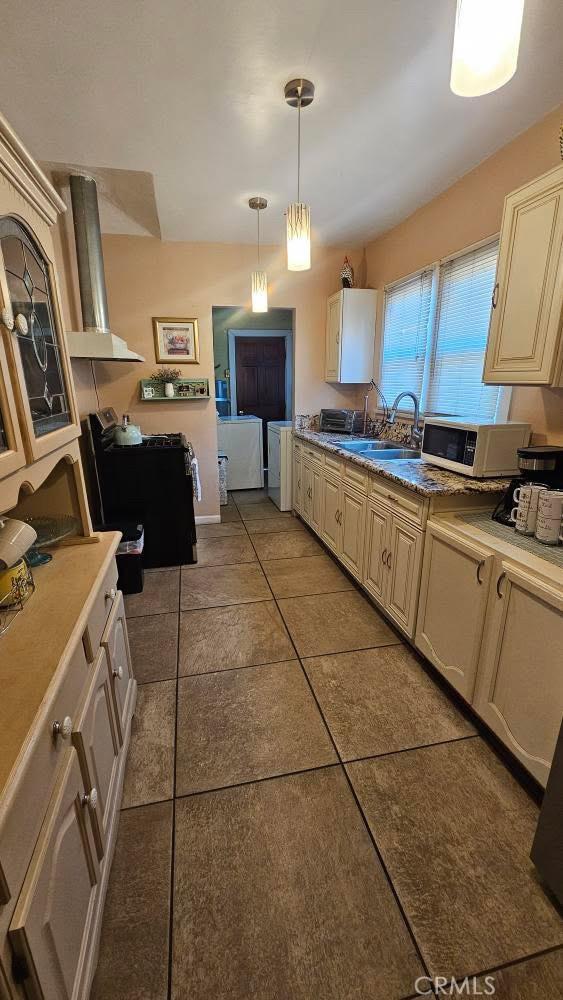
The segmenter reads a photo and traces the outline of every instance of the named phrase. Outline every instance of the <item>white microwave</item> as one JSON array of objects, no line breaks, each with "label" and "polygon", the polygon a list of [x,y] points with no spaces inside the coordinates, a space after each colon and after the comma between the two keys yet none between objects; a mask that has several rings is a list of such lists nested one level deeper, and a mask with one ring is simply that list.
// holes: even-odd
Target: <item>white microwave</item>
[{"label": "white microwave", "polygon": [[513,422],[502,423],[451,417],[439,418],[427,417],[425,421],[420,458],[432,464],[465,475],[478,478],[501,476],[515,476],[521,474],[518,465],[517,450],[529,443],[531,428],[529,424]]}]

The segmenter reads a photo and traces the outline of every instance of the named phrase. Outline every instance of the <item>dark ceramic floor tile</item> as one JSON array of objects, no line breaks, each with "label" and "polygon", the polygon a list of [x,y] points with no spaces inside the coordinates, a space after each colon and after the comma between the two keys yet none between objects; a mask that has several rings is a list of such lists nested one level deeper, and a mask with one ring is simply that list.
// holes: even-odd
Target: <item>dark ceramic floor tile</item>
[{"label": "dark ceramic floor tile", "polygon": [[297,518],[282,512],[278,512],[277,516],[270,516],[262,520],[255,520],[245,521],[245,527],[248,533],[252,536],[259,534],[282,532],[308,532],[304,524]]},{"label": "dark ceramic floor tile", "polygon": [[199,541],[197,546],[198,562],[189,568],[194,572],[199,568],[253,562],[257,561],[257,556],[246,532],[243,536],[221,538],[203,539]]},{"label": "dark ceramic floor tile", "polygon": [[244,521],[257,520],[261,520],[273,517],[280,518],[287,520],[291,519],[291,512],[280,512],[270,499],[266,499],[254,503],[244,504],[236,504],[239,512]]},{"label": "dark ceramic floor tile", "polygon": [[151,615],[162,613],[178,611],[178,604],[180,580],[180,567],[175,568],[145,572],[143,593],[125,596],[125,607],[127,618]]},{"label": "dark ceramic floor tile", "polygon": [[287,662],[180,679],[178,695],[178,731],[176,777],[176,795],[182,795],[329,764],[337,761],[336,754],[298,661]]},{"label": "dark ceramic floor tile", "polygon": [[300,656],[314,656],[323,654],[399,643],[401,640],[369,602],[356,591],[352,590],[333,594],[280,599],[279,606],[283,617]]},{"label": "dark ceramic floor tile", "polygon": [[474,995],[493,996],[495,1000],[560,1000],[563,996],[563,949],[490,973],[487,977],[480,977],[477,981],[477,988],[481,991],[480,995],[475,991]]},{"label": "dark ceramic floor tile", "polygon": [[394,1000],[409,993],[421,969],[390,889],[340,768],[330,768],[177,800],[176,811],[172,1000],[208,1000],[212,998],[279,1000],[352,1000]]},{"label": "dark ceramic floor tile", "polygon": [[214,607],[268,600],[271,595],[266,579],[259,565],[249,563],[219,567],[199,568],[196,572],[187,568],[182,571],[181,604],[182,610],[191,610],[197,608]]},{"label": "dark ceramic floor tile", "polygon": [[298,558],[276,559],[262,562],[262,566],[275,597],[281,598],[332,593],[340,591],[355,590],[354,585],[329,556],[323,553],[319,555]]},{"label": "dark ceramic floor tile", "polygon": [[173,794],[174,744],[176,697],[176,681],[163,681],[156,683],[143,685],[138,689],[137,708],[132,724],[131,741],[127,762],[123,794],[122,809],[171,798]]},{"label": "dark ceramic floor tile", "polygon": [[178,612],[131,618],[128,623],[128,633],[135,676],[139,684],[168,679],[176,677],[178,650]]},{"label": "dark ceramic floor tile", "polygon": [[288,531],[269,534],[259,534],[253,537],[253,544],[260,560],[268,560],[319,555],[325,553],[322,547],[309,532],[301,531]]},{"label": "dark ceramic floor tile", "polygon": [[238,536],[246,536],[247,534],[244,524],[240,521],[222,523],[199,524],[196,529],[198,542],[202,539],[231,537]]},{"label": "dark ceramic floor tile", "polygon": [[121,813],[117,839],[103,917],[98,965],[91,993],[91,1000],[167,1000],[171,848],[172,844],[172,803],[165,802]]},{"label": "dark ceramic floor tile", "polygon": [[405,645],[395,645],[306,659],[304,665],[341,756],[345,760],[385,753],[462,737],[475,733],[475,729],[426,673],[411,650]]},{"label": "dark ceramic floor tile", "polygon": [[225,524],[228,523],[242,523],[241,517],[235,504],[227,506],[221,506],[220,511],[221,523]]},{"label": "dark ceramic floor tile", "polygon": [[269,601],[183,612],[180,617],[180,648],[179,671],[181,675],[206,673],[213,671],[286,660],[295,656],[295,652],[275,603]]},{"label": "dark ceramic floor tile", "polygon": [[235,490],[230,493],[230,496],[236,505],[254,503],[268,500],[268,492],[266,488],[256,488],[258,489]]},{"label": "dark ceramic floor tile", "polygon": [[563,942],[563,923],[539,884],[529,854],[539,811],[485,743],[479,738],[439,745],[346,766],[392,880],[432,973],[444,976],[462,976],[509,962]]}]

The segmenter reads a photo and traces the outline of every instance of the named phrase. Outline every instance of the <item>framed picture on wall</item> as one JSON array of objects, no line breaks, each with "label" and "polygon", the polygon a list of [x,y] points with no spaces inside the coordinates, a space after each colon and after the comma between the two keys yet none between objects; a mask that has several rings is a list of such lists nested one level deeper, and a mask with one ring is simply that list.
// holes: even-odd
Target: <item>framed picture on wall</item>
[{"label": "framed picture on wall", "polygon": [[156,362],[193,363],[199,363],[199,349],[198,320],[193,318],[187,319],[160,317],[153,317],[153,326]]}]

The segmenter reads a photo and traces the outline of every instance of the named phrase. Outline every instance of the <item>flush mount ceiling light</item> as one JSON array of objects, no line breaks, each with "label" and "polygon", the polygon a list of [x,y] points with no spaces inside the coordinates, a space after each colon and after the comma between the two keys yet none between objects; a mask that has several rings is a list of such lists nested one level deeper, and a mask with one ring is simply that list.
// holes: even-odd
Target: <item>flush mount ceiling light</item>
[{"label": "flush mount ceiling light", "polygon": [[300,201],[300,154],[301,132],[301,109],[310,105],[314,98],[314,84],[304,79],[294,79],[286,84],[284,92],[286,103],[298,109],[297,180],[297,201],[289,205],[287,211],[287,265],[289,270],[298,271],[310,269],[311,265],[310,222],[310,207]]},{"label": "flush mount ceiling light", "polygon": [[524,0],[457,0],[457,8],[450,85],[454,94],[465,97],[481,96],[500,88],[510,80],[516,71],[524,6]]},{"label": "flush mount ceiling light", "polygon": [[264,313],[268,311],[267,276],[266,272],[260,270],[260,211],[264,210],[267,206],[267,199],[260,197],[254,197],[249,200],[249,207],[257,212],[257,255],[258,269],[252,272],[252,290],[251,294],[252,300],[252,313]]}]

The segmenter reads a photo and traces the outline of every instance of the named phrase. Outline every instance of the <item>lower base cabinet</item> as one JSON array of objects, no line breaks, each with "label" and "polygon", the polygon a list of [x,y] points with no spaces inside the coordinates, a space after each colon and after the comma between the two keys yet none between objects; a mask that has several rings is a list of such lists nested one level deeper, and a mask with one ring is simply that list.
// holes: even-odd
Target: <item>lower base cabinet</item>
[{"label": "lower base cabinet", "polygon": [[363,574],[365,539],[365,530],[367,503],[366,498],[350,487],[344,486],[342,490],[341,507],[341,532],[340,559],[347,569],[358,581],[362,582]]},{"label": "lower base cabinet", "polygon": [[372,498],[367,499],[367,521],[366,550],[363,582],[368,593],[381,603],[390,617],[411,637],[414,633],[423,544],[423,532]]}]

